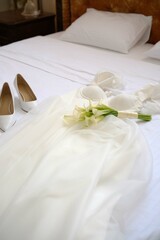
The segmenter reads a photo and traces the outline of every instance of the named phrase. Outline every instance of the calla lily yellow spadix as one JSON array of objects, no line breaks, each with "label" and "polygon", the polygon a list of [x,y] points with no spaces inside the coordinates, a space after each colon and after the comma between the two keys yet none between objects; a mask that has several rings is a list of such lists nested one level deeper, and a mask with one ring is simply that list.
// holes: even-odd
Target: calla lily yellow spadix
[{"label": "calla lily yellow spadix", "polygon": [[118,111],[107,106],[107,105],[99,103],[96,105],[95,105],[90,102],[89,101],[89,105],[85,107],[86,106],[82,107],[76,106],[74,110],[72,115],[64,115],[64,122],[69,125],[71,125],[75,124],[79,122],[85,122],[83,123],[87,126],[93,125],[91,124],[96,124],[100,121],[104,119],[105,117],[109,115],[113,115],[120,118],[130,118],[139,119],[145,121],[149,121],[152,119],[151,115],[144,114],[132,112],[126,112]]}]

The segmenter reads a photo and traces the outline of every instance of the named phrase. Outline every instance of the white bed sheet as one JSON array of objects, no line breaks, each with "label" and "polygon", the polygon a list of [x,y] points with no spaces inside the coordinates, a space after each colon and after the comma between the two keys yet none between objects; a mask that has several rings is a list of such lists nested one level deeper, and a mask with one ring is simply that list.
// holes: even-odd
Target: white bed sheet
[{"label": "white bed sheet", "polygon": [[[145,51],[152,45],[139,46],[128,55],[119,54],[109,51],[105,51],[101,49],[78,45],[70,43],[65,43],[57,39],[50,37],[39,37],[41,36],[11,44],[0,49],[0,70],[1,74],[0,79],[1,86],[6,80],[12,87],[14,78],[17,73],[21,73],[25,77],[32,87],[38,98],[39,103],[50,96],[62,95],[74,90],[91,82],[97,72],[105,69],[109,71],[117,72],[123,79],[125,86],[125,92],[131,93],[141,88],[150,83],[156,84],[160,82],[160,66],[158,61],[156,62],[149,60],[145,57]],[[153,166],[152,177],[147,190],[146,198],[137,208],[128,223],[128,228],[125,228],[126,240],[144,240],[148,239],[155,240],[159,240],[160,236],[160,222],[159,218],[160,212],[160,186],[159,182],[160,178],[159,174],[160,170],[160,166],[159,161],[160,157],[159,144],[160,141],[159,126],[160,117],[156,116],[151,122],[138,124],[138,127],[144,135],[148,143],[151,152],[153,156]],[[0,140],[1,144],[9,140],[12,135],[13,128],[4,133],[1,133]],[[17,119],[27,115],[20,108],[16,98],[16,113]],[[19,121],[17,120],[15,127],[18,127]],[[13,87],[13,91],[16,97],[17,95]]]},{"label": "white bed sheet", "polygon": [[[158,60],[151,58],[146,55],[146,51],[147,51],[154,46],[152,45],[154,44],[147,43],[143,45],[139,44],[138,44],[132,48],[130,50],[127,55],[122,54],[120,54],[125,56],[125,57],[134,59],[138,60],[142,60],[146,62],[149,62],[155,64],[160,65],[160,62]],[[48,35],[48,37],[56,39],[60,39],[63,32],[56,32],[56,33]],[[112,50],[111,52],[113,53]]]}]

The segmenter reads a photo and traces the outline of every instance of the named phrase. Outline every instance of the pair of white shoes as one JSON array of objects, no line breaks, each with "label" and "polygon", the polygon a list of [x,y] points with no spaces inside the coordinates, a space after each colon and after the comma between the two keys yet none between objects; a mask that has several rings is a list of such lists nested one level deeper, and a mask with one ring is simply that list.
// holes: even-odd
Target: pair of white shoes
[{"label": "pair of white shoes", "polygon": [[[14,98],[8,83],[6,81],[3,85],[1,92],[0,99],[0,129],[4,131],[5,131],[12,126],[15,122],[15,113]],[[29,85],[26,81],[21,74],[17,74],[14,81],[14,85],[19,97],[20,105],[23,110],[27,112],[37,105],[37,98]]]}]

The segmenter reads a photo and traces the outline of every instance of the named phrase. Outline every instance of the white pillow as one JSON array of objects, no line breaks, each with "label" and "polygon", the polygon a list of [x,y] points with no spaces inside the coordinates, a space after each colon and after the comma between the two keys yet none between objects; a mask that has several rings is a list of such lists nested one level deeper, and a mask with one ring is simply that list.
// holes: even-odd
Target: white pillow
[{"label": "white pillow", "polygon": [[160,41],[158,42],[149,50],[145,53],[148,57],[154,58],[160,60]]},{"label": "white pillow", "polygon": [[140,14],[118,13],[114,13],[105,11],[101,11],[93,9],[87,9],[87,12],[80,17],[69,26],[64,32],[61,37],[61,39],[66,41],[78,43],[112,50],[124,53],[127,53],[135,44],[141,40],[141,44],[144,44],[149,38],[151,28],[152,18],[151,16],[145,16]]}]

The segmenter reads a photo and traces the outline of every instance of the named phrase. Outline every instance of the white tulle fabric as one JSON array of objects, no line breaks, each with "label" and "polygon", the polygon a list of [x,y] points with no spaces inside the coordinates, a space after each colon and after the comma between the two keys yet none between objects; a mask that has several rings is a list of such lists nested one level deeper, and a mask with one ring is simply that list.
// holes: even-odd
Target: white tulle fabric
[{"label": "white tulle fabric", "polygon": [[1,154],[0,161],[1,165],[0,172],[0,187],[1,191],[0,204],[0,239],[7,240],[11,239],[22,240],[99,240],[103,239],[120,240],[125,240],[125,231],[128,227],[129,221],[139,202],[145,198],[145,194],[152,167],[152,159],[147,145],[136,124],[132,121],[119,119],[113,116],[108,117],[97,125],[86,128],[78,124],[70,127],[63,124],[63,115],[72,111],[76,103],[77,92],[68,95],[49,100],[38,108],[28,114],[26,120],[11,129],[7,134],[12,136],[9,142],[1,144],[0,149]]}]

